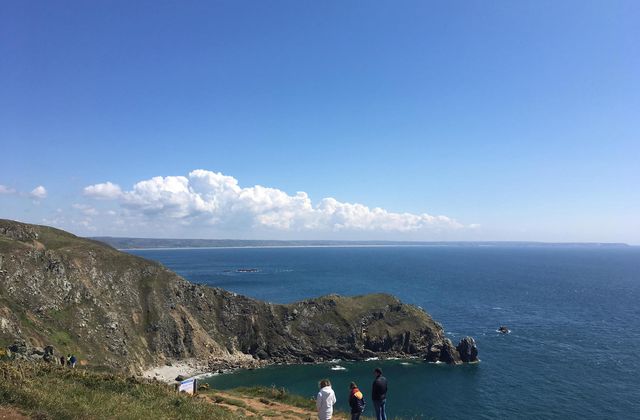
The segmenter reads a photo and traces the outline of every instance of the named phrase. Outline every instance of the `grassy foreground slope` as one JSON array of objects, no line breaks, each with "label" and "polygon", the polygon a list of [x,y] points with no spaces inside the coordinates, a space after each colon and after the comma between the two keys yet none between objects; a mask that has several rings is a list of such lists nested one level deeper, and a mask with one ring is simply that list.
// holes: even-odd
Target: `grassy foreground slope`
[{"label": "grassy foreground slope", "polygon": [[138,379],[117,374],[98,373],[82,369],[70,369],[51,364],[13,361],[15,362],[0,362],[0,406],[16,408],[29,417],[43,419],[115,418],[138,419],[208,419],[233,420],[246,417],[201,399],[177,394],[171,387],[163,383],[143,381]]}]

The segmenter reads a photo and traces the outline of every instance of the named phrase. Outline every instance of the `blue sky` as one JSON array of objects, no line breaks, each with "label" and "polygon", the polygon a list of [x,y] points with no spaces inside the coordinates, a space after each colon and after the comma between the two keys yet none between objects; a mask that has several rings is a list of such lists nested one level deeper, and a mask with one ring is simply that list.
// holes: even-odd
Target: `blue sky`
[{"label": "blue sky", "polygon": [[[640,24],[640,4],[636,1],[547,1],[493,2],[361,1],[45,2],[4,1],[0,17],[0,217],[54,225],[82,235],[203,237],[472,240],[610,241],[640,244]],[[107,181],[118,187],[102,189]]]}]

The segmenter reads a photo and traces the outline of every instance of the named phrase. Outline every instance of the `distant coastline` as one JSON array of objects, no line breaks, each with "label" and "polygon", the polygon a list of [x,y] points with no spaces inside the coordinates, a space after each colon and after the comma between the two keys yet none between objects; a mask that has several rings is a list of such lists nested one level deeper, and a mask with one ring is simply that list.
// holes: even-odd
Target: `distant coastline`
[{"label": "distant coastline", "polygon": [[409,246],[454,247],[458,246],[469,247],[505,246],[510,247],[567,247],[612,248],[631,247],[624,243],[597,243],[593,242],[577,243],[573,242],[569,243],[520,241],[436,241],[432,242],[426,241],[359,241],[315,240],[247,240],[225,239],[181,239],[157,238],[108,237],[93,237],[87,238],[105,243],[117,249],[124,250],[152,250],[224,248],[232,249],[241,248],[314,248],[337,247],[400,247]]}]

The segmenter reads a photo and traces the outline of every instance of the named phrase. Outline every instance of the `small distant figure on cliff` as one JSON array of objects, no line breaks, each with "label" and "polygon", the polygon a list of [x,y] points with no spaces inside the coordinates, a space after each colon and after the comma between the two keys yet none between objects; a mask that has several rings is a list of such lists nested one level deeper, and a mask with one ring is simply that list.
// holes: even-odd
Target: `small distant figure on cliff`
[{"label": "small distant figure on cliff", "polygon": [[75,355],[71,355],[69,358],[69,366],[74,369],[77,363],[77,359]]},{"label": "small distant figure on cliff", "polygon": [[336,402],[335,394],[328,379],[322,379],[319,384],[320,390],[317,395],[316,402],[316,406],[319,420],[331,420],[333,413],[333,406]]},{"label": "small distant figure on cliff", "polygon": [[372,390],[372,399],[374,408],[376,415],[376,420],[387,420],[385,407],[386,405],[387,387],[388,389],[387,380],[382,374],[382,371],[379,367],[374,370],[375,379],[373,383]]},{"label": "small distant figure on cliff", "polygon": [[63,354],[58,361],[60,361],[60,365],[64,367],[66,364],[66,359]]},{"label": "small distant figure on cliff", "polygon": [[350,382],[350,389],[349,404],[351,408],[351,420],[359,420],[361,415],[364,411],[365,405],[365,401],[362,393],[354,382]]}]

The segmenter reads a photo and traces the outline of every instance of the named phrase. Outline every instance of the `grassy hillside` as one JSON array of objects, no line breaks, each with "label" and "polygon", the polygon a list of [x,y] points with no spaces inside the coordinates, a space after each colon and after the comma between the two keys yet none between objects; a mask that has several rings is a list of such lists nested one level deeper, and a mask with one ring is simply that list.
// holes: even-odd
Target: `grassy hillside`
[{"label": "grassy hillside", "polygon": [[246,418],[223,407],[211,404],[204,400],[177,394],[170,386],[157,382],[153,383],[117,374],[98,373],[82,369],[70,369],[51,364],[26,362],[0,362],[0,405],[16,408],[29,417],[41,419],[113,418],[140,419],[173,419],[177,418],[234,420]]}]

